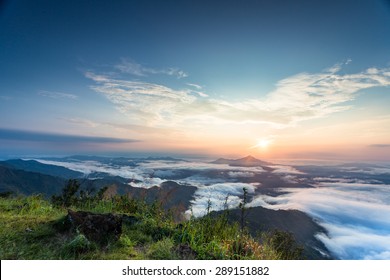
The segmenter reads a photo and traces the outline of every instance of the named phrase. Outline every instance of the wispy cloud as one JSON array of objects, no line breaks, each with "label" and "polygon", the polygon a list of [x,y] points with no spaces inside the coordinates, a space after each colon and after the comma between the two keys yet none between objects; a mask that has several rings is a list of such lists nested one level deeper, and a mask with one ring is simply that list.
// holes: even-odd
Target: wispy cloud
[{"label": "wispy cloud", "polygon": [[374,144],[370,145],[370,147],[377,148],[390,148],[390,144]]},{"label": "wispy cloud", "polygon": [[345,105],[346,102],[354,100],[358,91],[373,87],[390,85],[390,69],[382,69],[370,68],[363,72],[355,74],[348,74],[342,75],[337,73],[341,70],[341,65],[336,65],[323,72],[315,74],[303,73],[287,78],[278,82],[276,90],[270,93],[264,103],[270,112],[281,112],[287,122],[294,122],[314,118],[321,117],[350,108],[350,105]]},{"label": "wispy cloud", "polygon": [[[249,99],[238,101],[230,101],[212,98],[190,88],[174,89],[160,84],[116,79],[89,72],[85,75],[97,84],[91,87],[96,91],[106,96],[121,112],[126,114],[139,124],[140,120],[148,125],[153,124],[168,127],[192,124],[192,125],[242,123],[267,124],[276,127],[288,127],[305,120],[319,118],[351,108],[353,106],[349,102],[354,100],[360,90],[370,88],[390,85],[390,69],[383,69],[371,68],[357,74],[339,74],[342,65],[336,65],[320,73],[301,73],[279,81],[276,85],[276,89],[268,94],[265,98]],[[139,74],[148,73],[141,68]]]},{"label": "wispy cloud", "polygon": [[182,70],[178,68],[170,68],[158,69],[147,67],[128,59],[122,59],[120,64],[115,65],[115,68],[123,73],[128,73],[126,74],[134,75],[139,77],[143,77],[148,76],[152,74],[162,74],[176,77],[177,78],[184,78],[188,77],[188,74]]},{"label": "wispy cloud", "polygon": [[[184,109],[197,100],[197,94],[187,89],[181,90],[175,90],[162,85],[137,81],[129,81],[114,79],[100,75],[96,75],[88,71],[85,76],[95,81],[98,85],[92,87],[95,91],[103,94],[114,104],[120,112],[126,114],[137,122],[142,121],[147,124],[159,122],[165,123],[179,116],[179,111]],[[181,105],[182,109],[179,108]]]},{"label": "wispy cloud", "polygon": [[39,92],[38,90],[38,95],[45,97],[47,97],[55,99],[71,99],[75,100],[78,99],[78,96],[73,94],[66,93],[60,92],[50,91],[40,90]]},{"label": "wispy cloud", "polygon": [[122,132],[124,134],[130,132],[134,132],[139,134],[150,135],[154,134],[159,135],[179,135],[180,133],[176,130],[172,128],[160,128],[152,127],[141,125],[137,125],[125,123],[121,124],[109,122],[99,122],[88,119],[82,118],[70,118],[62,117],[58,120],[62,120],[73,125],[79,126],[85,128],[91,128],[104,127],[104,129],[109,129],[114,133]]},{"label": "wispy cloud", "polygon": [[74,144],[79,143],[123,143],[138,142],[138,140],[130,139],[126,139],[106,137],[90,136],[74,135],[43,132],[28,131],[24,130],[4,129],[0,128],[0,140],[28,141],[29,142],[39,142],[62,143],[70,143]]},{"label": "wispy cloud", "polygon": [[100,126],[101,124],[87,119],[77,118],[58,118],[72,124],[81,125],[85,127],[90,127],[94,128]]},{"label": "wispy cloud", "polygon": [[187,83],[187,85],[195,88],[198,90],[201,90],[202,88],[202,86],[192,83]]}]

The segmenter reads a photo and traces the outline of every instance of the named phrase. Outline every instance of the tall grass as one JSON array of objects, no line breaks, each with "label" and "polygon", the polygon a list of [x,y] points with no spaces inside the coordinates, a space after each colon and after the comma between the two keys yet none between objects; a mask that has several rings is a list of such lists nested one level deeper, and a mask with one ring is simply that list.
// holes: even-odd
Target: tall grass
[{"label": "tall grass", "polygon": [[[48,201],[38,194],[33,196],[0,198],[0,223],[4,226],[0,227],[0,259],[181,259],[193,258],[200,259],[269,259],[298,258],[298,254],[283,255],[283,252],[289,249],[292,242],[279,246],[286,237],[280,234],[272,239],[272,234],[263,234],[262,243],[250,236],[240,223],[229,223],[228,218],[228,208],[220,216],[210,212],[210,207],[203,218],[192,218],[180,223],[175,222],[170,212],[163,209],[158,201],[150,204],[141,199],[134,199],[124,195],[106,198],[95,196],[74,196],[68,199],[72,202],[64,204],[60,200]],[[136,222],[128,222],[124,219],[120,240],[110,242],[104,246],[100,246],[89,240],[77,230],[69,230],[66,226],[67,207],[76,210],[82,210],[97,213],[114,213],[134,217]]]}]

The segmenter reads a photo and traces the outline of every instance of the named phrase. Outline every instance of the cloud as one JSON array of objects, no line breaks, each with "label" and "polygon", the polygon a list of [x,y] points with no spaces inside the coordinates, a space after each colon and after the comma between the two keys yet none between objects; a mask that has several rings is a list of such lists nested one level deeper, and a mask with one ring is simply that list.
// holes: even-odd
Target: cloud
[{"label": "cloud", "polygon": [[179,170],[209,171],[216,170],[216,171],[239,172],[248,172],[255,173],[264,172],[264,170],[261,166],[251,167],[231,166],[227,164],[217,164],[201,162],[191,161],[176,162],[168,161],[151,161],[149,162],[143,162],[138,165],[141,167],[147,169],[156,170],[160,169]]},{"label": "cloud", "polygon": [[91,127],[93,128],[97,127],[101,125],[101,123],[98,123],[87,119],[77,118],[58,118],[65,121],[69,123],[80,125],[87,127]]},{"label": "cloud", "polygon": [[[351,74],[338,74],[343,65],[339,64],[319,73],[302,73],[283,79],[276,84],[276,89],[268,93],[265,98],[249,99],[235,101],[211,98],[198,90],[193,90],[194,84],[187,88],[175,89],[161,84],[110,78],[87,71],[86,76],[96,82],[92,89],[106,96],[116,107],[119,111],[127,115],[135,123],[139,125],[152,125],[164,127],[178,127],[184,129],[202,127],[206,125],[237,124],[247,123],[254,124],[264,124],[278,128],[292,126],[302,121],[323,117],[352,108],[349,102],[354,100],[360,90],[390,85],[390,69],[383,69],[371,68],[359,73]],[[122,65],[122,71],[137,72],[140,77],[148,72],[139,66],[128,63],[126,67]]]},{"label": "cloud", "polygon": [[317,219],[328,231],[328,236],[322,235],[318,237],[328,248],[340,258],[345,259],[359,259],[363,258],[372,259],[376,259],[387,256],[390,251],[390,221],[388,218],[390,215],[390,198],[389,193],[390,185],[362,183],[348,183],[343,181],[339,182],[320,182],[317,188],[294,189],[284,189],[280,190],[285,194],[275,197],[271,197],[264,195],[257,196],[248,206],[261,206],[273,209],[297,209],[305,212]]},{"label": "cloud", "polygon": [[78,96],[73,94],[66,93],[60,92],[46,91],[42,90],[38,92],[38,95],[45,97],[47,97],[55,99],[70,99],[74,100],[78,99]]},{"label": "cloud", "polygon": [[108,122],[98,122],[87,119],[79,118],[67,118],[63,117],[58,119],[65,121],[72,124],[78,125],[83,127],[92,128],[101,127],[101,126],[112,129],[117,132],[118,131],[130,131],[142,134],[148,134],[169,135],[178,134],[178,131],[173,128],[171,129],[151,127],[139,125],[129,124],[119,124]]},{"label": "cloud", "polygon": [[171,76],[175,76],[177,78],[184,78],[188,77],[188,74],[184,72],[184,71],[177,68],[156,69],[143,66],[131,60],[127,59],[122,59],[120,64],[115,65],[115,68],[121,72],[124,73],[141,77],[149,76],[151,74],[162,74]]},{"label": "cloud", "polygon": [[164,124],[171,120],[176,119],[180,105],[192,104],[196,99],[196,94],[188,90],[174,90],[165,86],[151,83],[136,81],[131,81],[119,80],[87,72],[85,76],[92,79],[99,84],[91,87],[94,91],[101,93],[109,99],[117,108],[121,112],[125,114],[136,123],[140,121],[145,124],[149,124],[158,122]]},{"label": "cloud", "polygon": [[197,90],[201,90],[202,88],[202,86],[195,84],[191,83],[187,83],[187,85],[188,85],[197,89]]},{"label": "cloud", "polygon": [[382,165],[376,165],[374,166],[368,166],[362,167],[356,166],[346,167],[342,167],[341,170],[345,172],[357,173],[364,174],[377,175],[386,174],[390,174],[390,166]]},{"label": "cloud", "polygon": [[252,172],[238,171],[232,171],[228,172],[229,177],[236,178],[241,178],[254,177],[255,175],[256,174]]},{"label": "cloud", "polygon": [[7,129],[0,128],[0,140],[26,141],[30,142],[61,143],[123,143],[138,142],[138,140],[130,139],[126,139],[106,137],[91,136],[73,135],[63,134],[44,132],[38,132],[21,130]]},{"label": "cloud", "polygon": [[109,174],[113,176],[119,176],[123,178],[132,179],[143,181],[145,177],[141,175],[143,174],[139,170],[135,169],[125,166],[113,166],[96,161],[73,161],[71,162],[65,161],[47,160],[41,159],[34,159],[41,163],[46,164],[60,166],[76,171],[83,173],[87,176],[91,174],[96,172]]},{"label": "cloud", "polygon": [[295,168],[291,166],[283,165],[270,165],[269,167],[273,168],[275,170],[271,171],[274,173],[287,174],[305,174],[304,172],[300,171]]},{"label": "cloud", "polygon": [[377,148],[390,148],[390,144],[373,144],[368,147]]},{"label": "cloud", "polygon": [[[271,209],[297,209],[309,214],[328,231],[328,235],[319,234],[317,238],[323,242],[331,252],[341,259],[388,259],[390,255],[390,199],[390,184],[380,184],[376,181],[369,178],[366,180],[350,178],[348,174],[348,178],[340,178],[314,177],[315,187],[311,188],[281,188],[279,196],[257,195],[248,203],[248,207],[262,206]],[[96,161],[79,161],[63,162],[51,160],[37,160],[43,163],[62,166],[90,175],[96,172],[101,172],[130,179],[135,179],[139,181],[130,183],[133,187],[148,188],[158,185],[179,174],[184,174],[183,178],[175,181],[179,183],[183,182],[197,187],[190,209],[185,214],[198,217],[204,215],[210,202],[212,210],[223,210],[226,206],[226,200],[228,208],[237,208],[242,199],[244,187],[253,196],[261,183],[243,183],[238,180],[263,171],[254,167],[241,167],[189,161],[145,160],[134,160],[135,165],[119,165],[104,163]],[[286,181],[296,182],[296,171],[282,165],[279,174]]]},{"label": "cloud", "polygon": [[162,183],[168,180],[164,180],[157,177],[152,177],[150,178],[144,178],[140,181],[142,182],[130,182],[129,185],[133,187],[144,188],[148,189],[149,188],[153,187],[158,186]]},{"label": "cloud", "polygon": [[191,203],[191,210],[186,211],[186,215],[194,215],[195,217],[199,217],[205,215],[209,204],[210,204],[210,211],[214,211],[223,210],[227,206],[230,208],[237,208],[242,199],[243,192],[243,188],[247,189],[248,193],[254,193],[256,187],[252,184],[240,183],[230,183],[219,183],[208,186],[199,187],[197,191],[195,192],[194,199]]},{"label": "cloud", "polygon": [[327,248],[342,259],[356,259],[377,260],[382,259],[387,261],[390,257],[390,234],[383,234],[363,228],[357,228],[349,226],[334,224],[324,223],[322,224],[329,232],[329,236],[322,234],[318,235],[317,238],[324,243]]}]

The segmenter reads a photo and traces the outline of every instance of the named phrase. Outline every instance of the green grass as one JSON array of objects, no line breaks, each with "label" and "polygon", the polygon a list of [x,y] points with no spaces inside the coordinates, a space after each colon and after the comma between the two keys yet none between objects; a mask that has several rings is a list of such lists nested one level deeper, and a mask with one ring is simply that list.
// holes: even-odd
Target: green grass
[{"label": "green grass", "polygon": [[115,196],[109,199],[97,199],[93,197],[82,200],[73,200],[72,205],[68,205],[71,209],[89,211],[96,213],[112,213],[132,215],[140,221],[134,224],[123,223],[122,234],[118,241],[111,241],[103,246],[94,243],[78,232],[66,228],[65,223],[67,212],[64,207],[55,206],[49,201],[38,195],[33,196],[0,198],[0,259],[132,259],[276,259],[291,258],[299,258],[299,254],[283,252],[290,249],[283,241],[284,236],[280,234],[276,236],[262,233],[262,244],[240,228],[238,223],[229,224],[226,215],[215,216],[209,215],[198,219],[192,218],[187,221],[176,223],[170,214],[162,209],[158,203],[148,204],[141,200],[132,199],[125,196]]}]

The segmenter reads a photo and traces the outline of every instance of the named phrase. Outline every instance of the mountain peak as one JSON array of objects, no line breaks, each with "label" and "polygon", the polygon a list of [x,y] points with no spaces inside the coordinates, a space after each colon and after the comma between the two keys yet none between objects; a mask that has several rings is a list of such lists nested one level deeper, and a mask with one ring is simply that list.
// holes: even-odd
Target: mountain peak
[{"label": "mountain peak", "polygon": [[246,157],[238,159],[228,159],[220,158],[217,160],[212,162],[212,163],[219,164],[227,164],[233,166],[248,166],[246,167],[255,166],[269,165],[272,164],[258,159],[250,155],[246,156]]},{"label": "mountain peak", "polygon": [[260,160],[256,158],[251,155],[249,155],[245,157],[238,160],[253,161],[258,161]]}]

